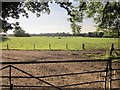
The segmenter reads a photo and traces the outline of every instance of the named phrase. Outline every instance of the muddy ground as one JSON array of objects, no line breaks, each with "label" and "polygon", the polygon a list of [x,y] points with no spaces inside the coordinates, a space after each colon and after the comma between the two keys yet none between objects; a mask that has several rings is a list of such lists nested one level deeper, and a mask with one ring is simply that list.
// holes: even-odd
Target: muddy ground
[{"label": "muddy ground", "polygon": [[[52,88],[47,84],[45,84],[46,82],[58,87],[59,87],[64,90],[68,89],[69,90],[81,90],[81,88],[90,90],[89,89],[93,90],[93,88],[98,89],[103,89],[105,86],[105,82],[101,82],[105,80],[104,75],[105,77],[105,73],[103,72],[96,72],[100,70],[101,71],[105,70],[106,66],[106,62],[73,62],[71,63],[58,63],[36,64],[32,64],[22,65],[24,64],[18,65],[12,65],[14,66],[24,71],[25,71],[24,73],[17,70],[14,68],[12,68],[12,76],[21,76],[31,77],[29,76],[31,75],[35,76],[39,77],[40,80],[38,80],[34,78],[12,78],[12,83],[15,90],[39,90],[57,90],[57,88]],[[90,55],[92,54],[95,56],[99,56],[107,54],[106,53],[106,51],[102,50],[97,51],[99,50],[93,51],[94,50],[84,51],[29,51],[7,50],[3,50],[2,53],[2,62],[8,62],[32,61],[38,61],[61,60],[86,60],[95,59]],[[120,88],[120,80],[118,81],[112,81],[112,88]],[[115,79],[120,78],[120,71],[115,71],[113,77],[111,78]],[[9,69],[7,68],[1,71],[3,76],[8,76],[9,74]],[[117,62],[112,64],[113,69],[116,68],[120,68],[120,63]],[[9,79],[5,78],[3,79],[2,80],[2,84],[10,85],[9,84]],[[91,71],[97,71],[94,73],[86,73],[84,74],[81,72],[88,72]],[[15,89],[16,86],[28,86],[27,88],[23,87]],[[93,82],[81,85],[80,83],[84,83],[87,82]],[[27,73],[31,74],[26,76],[25,72],[27,72]],[[68,75],[65,75],[58,76],[61,74],[66,74]],[[6,66],[7,65],[2,65],[2,67]],[[72,74],[72,75],[69,75],[68,74]],[[77,73],[75,74],[72,73]],[[80,73],[81,73],[83,74],[79,74]]]}]

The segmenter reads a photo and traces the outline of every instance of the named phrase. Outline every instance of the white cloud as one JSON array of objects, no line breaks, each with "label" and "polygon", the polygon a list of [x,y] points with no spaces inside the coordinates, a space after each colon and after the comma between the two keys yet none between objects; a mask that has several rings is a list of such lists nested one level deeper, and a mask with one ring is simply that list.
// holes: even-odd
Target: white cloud
[{"label": "white cloud", "polygon": [[82,28],[81,32],[83,33],[96,31],[96,28],[94,26],[88,25],[83,25]]}]

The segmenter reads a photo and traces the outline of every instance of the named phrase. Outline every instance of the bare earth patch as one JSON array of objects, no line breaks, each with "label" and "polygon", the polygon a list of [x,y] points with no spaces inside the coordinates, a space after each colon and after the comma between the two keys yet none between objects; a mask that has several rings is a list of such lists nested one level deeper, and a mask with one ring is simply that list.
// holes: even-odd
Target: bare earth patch
[{"label": "bare earth patch", "polygon": [[[63,90],[67,88],[69,90],[81,90],[81,88],[94,90],[92,88],[103,89],[105,85],[105,82],[91,83],[90,85],[90,83],[83,85],[75,85],[73,84],[78,84],[80,83],[97,81],[104,80],[104,78],[100,76],[100,73],[82,74],[76,74],[64,76],[57,76],[51,77],[54,75],[64,74],[69,73],[78,73],[92,71],[100,70],[104,70],[106,67],[106,62],[102,63],[104,62],[84,62],[80,63],[59,63],[55,64],[55,63],[44,64],[40,64],[20,65],[13,65],[20,69],[25,71],[32,75],[37,76],[41,76],[41,78],[40,79],[50,83],[51,84],[52,84],[59,87],[60,86],[64,86],[60,88],[64,89]],[[95,54],[97,55],[106,53],[107,52],[102,50],[98,51],[91,51],[93,50],[85,51],[21,51],[13,50],[7,51],[9,50],[3,50],[2,53],[2,61],[5,62],[10,62],[15,61],[13,62],[26,61],[31,61],[56,60],[79,60],[90,59],[92,58],[86,55],[88,54]],[[23,86],[27,85],[28,86],[48,86],[48,85],[42,82],[35,79],[25,78],[14,78],[13,77],[12,82],[14,86],[20,85]],[[12,71],[12,75],[15,76],[29,76],[25,74],[21,72],[20,72],[13,68]],[[120,81],[114,81],[112,87],[113,88],[120,88]],[[49,90],[51,89],[49,88],[43,88],[39,89],[35,87],[33,89],[32,87],[26,90]],[[9,75],[9,69],[6,69],[2,71],[3,76],[4,75]],[[113,63],[113,68],[120,68],[120,63]],[[116,78],[120,78],[120,72],[117,71],[115,76],[113,76],[114,80]],[[8,84],[9,86],[9,79],[2,79],[3,83],[4,84]],[[51,90],[58,90],[54,88],[53,88]],[[102,73],[101,74],[103,76],[106,74]],[[25,90],[25,88],[23,89],[18,88],[21,90]],[[49,76],[47,78],[43,77],[45,76]],[[71,85],[72,86],[67,86],[67,85]],[[5,66],[4,64],[3,67]],[[17,88],[16,90],[18,90]]]}]

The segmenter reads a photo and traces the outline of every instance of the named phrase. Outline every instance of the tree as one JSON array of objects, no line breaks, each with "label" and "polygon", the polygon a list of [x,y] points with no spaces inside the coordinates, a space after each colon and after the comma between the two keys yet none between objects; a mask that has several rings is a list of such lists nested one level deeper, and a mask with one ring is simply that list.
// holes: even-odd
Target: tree
[{"label": "tree", "polygon": [[[20,15],[21,14],[26,17],[28,18],[29,16],[27,12],[27,10],[32,12],[37,15],[38,18],[41,14],[42,12],[46,13],[45,12],[49,14],[50,13],[49,4],[47,4],[51,1],[48,0],[48,2],[46,2],[43,0],[42,0],[38,2],[29,2],[31,1],[23,2],[2,2],[2,27],[4,32],[8,31],[9,29],[13,29],[13,24],[7,22],[8,18],[11,17],[15,19],[19,19]],[[74,8],[74,5],[70,2],[62,2],[58,0],[54,0],[56,4],[57,4],[62,8],[66,9],[70,18],[69,17],[70,22],[76,24],[77,27],[79,21],[80,23],[82,19],[78,17],[83,13],[79,13],[78,10],[79,10],[78,8]],[[81,29],[77,28],[76,30],[77,32]]]},{"label": "tree", "polygon": [[97,32],[97,36],[99,37],[103,37],[104,33],[105,32]]},{"label": "tree", "polygon": [[107,2],[103,1],[101,2],[83,2],[80,4],[85,4],[84,7],[84,11],[82,12],[86,13],[82,16],[85,16],[86,14],[86,17],[91,18],[93,18],[95,22],[98,26],[99,28],[107,30],[113,30],[111,31],[118,34],[120,29],[120,2]]},{"label": "tree", "polygon": [[[71,25],[79,26],[81,22],[82,22],[84,18],[93,18],[95,22],[98,26],[100,28],[107,30],[112,30],[112,32],[117,33],[119,36],[120,24],[120,2],[107,2],[104,0],[100,2],[93,2],[89,1],[83,2],[83,0],[76,0],[73,2],[77,2],[77,5],[75,5],[71,2],[62,2],[58,0],[59,1],[54,0],[56,4],[58,4],[60,7],[65,9],[70,17],[69,18],[70,23],[71,21]],[[49,14],[50,13],[49,4],[47,4],[51,1],[47,2],[46,2],[42,0],[39,2],[28,2],[30,1],[24,2],[2,2],[2,19],[1,17],[2,23],[2,27],[4,31],[5,32],[10,29],[14,29],[13,28],[12,24],[8,23],[7,21],[8,17],[12,17],[13,18],[18,19],[20,15],[21,14],[26,17],[28,18],[29,14],[28,16],[27,10],[32,12],[38,16],[38,18],[41,14],[41,12],[45,12]],[[73,27],[73,32],[78,32],[79,28],[75,29]]]},{"label": "tree", "polygon": [[[120,2],[117,2],[117,0],[113,2],[107,2],[103,0],[104,1],[98,2],[94,2],[87,0],[89,1],[84,2],[81,0],[76,0],[78,3],[78,5],[74,7],[71,11],[71,14],[70,14],[71,18],[70,16],[70,21],[74,23],[74,22],[78,23],[82,22],[84,18],[93,18],[95,23],[97,24],[98,28],[105,30],[112,30],[112,32],[118,34],[119,36],[120,32]],[[73,14],[72,12],[74,12],[75,10],[75,14],[74,15],[71,15],[72,13]]]},{"label": "tree", "polygon": [[15,30],[14,32],[14,36],[18,37],[22,37],[25,36],[25,31],[23,30]]},{"label": "tree", "polygon": [[116,33],[111,30],[106,30],[108,31],[105,31],[103,36],[109,38],[119,38],[119,37],[118,33]]},{"label": "tree", "polygon": [[41,3],[37,2],[31,2],[27,1],[29,2],[2,2],[2,18],[0,18],[1,21],[2,19],[2,26],[3,32],[5,32],[9,30],[10,29],[12,29],[16,26],[18,26],[18,23],[8,23],[9,17],[12,17],[14,19],[19,19],[21,13],[22,15],[23,16],[27,18],[29,17],[29,16],[27,12],[27,10],[32,12],[36,14],[37,17],[39,17],[42,11],[43,12],[47,12],[49,14],[50,11],[48,7],[49,7],[48,4],[48,2],[39,2]]},{"label": "tree", "polygon": [[70,24],[72,29],[73,35],[79,35],[80,34],[81,26],[74,23],[72,23]]},{"label": "tree", "polygon": [[14,36],[17,37],[29,37],[31,36],[27,33],[25,33],[25,31],[21,29],[18,29],[14,30]]}]

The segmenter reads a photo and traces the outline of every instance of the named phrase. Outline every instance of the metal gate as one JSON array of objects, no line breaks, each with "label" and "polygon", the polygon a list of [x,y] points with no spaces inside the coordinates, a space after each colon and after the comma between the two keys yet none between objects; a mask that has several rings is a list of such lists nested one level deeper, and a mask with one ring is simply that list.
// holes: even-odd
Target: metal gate
[{"label": "metal gate", "polygon": [[[120,70],[120,68],[113,68],[112,66],[113,60],[120,60],[120,58],[108,58],[110,59],[106,59],[100,60],[102,59],[94,60],[68,60],[60,61],[62,60],[46,61],[40,61],[34,62],[36,61],[28,62],[0,62],[0,64],[4,65],[5,66],[0,69],[1,71],[7,69],[9,70],[9,75],[5,76],[0,76],[0,78],[8,78],[9,80],[9,85],[1,85],[4,89],[4,87],[8,87],[11,90],[15,89],[17,87],[29,87],[27,86],[17,86],[12,83],[12,79],[19,78],[29,78],[27,79],[33,78],[44,83],[48,85],[48,87],[51,87],[53,88],[50,90],[56,89],[54,90],[64,90],[64,89],[66,90],[66,87],[73,86],[83,85],[87,84],[102,83],[104,84],[104,90],[111,90],[112,88],[112,83],[116,81],[119,81],[120,80],[120,76],[119,78],[113,78],[116,73],[113,73],[117,71],[118,73]],[[33,64],[41,64],[52,63],[50,64],[55,63],[53,64],[62,63],[85,63],[83,62],[87,63],[100,62],[105,62],[107,67],[102,70],[93,70],[80,72],[74,73],[76,72],[70,73],[61,74],[53,75],[49,75],[39,76],[35,76],[15,66],[16,65],[20,65],[20,64],[24,65],[28,64],[26,65]],[[57,86],[45,80],[42,80],[42,78],[56,77],[65,76],[76,75],[85,74],[89,74],[92,73],[99,73],[100,78],[105,78],[101,80],[92,81],[88,82],[77,83],[66,85],[61,85]],[[23,73],[27,75],[28,76],[12,76],[12,69],[16,70]],[[43,86],[37,86],[36,87],[40,88]],[[49,88],[47,89],[44,90],[49,90],[51,89]],[[103,76],[102,73],[105,73]],[[70,89],[70,90],[74,90],[74,89]],[[77,89],[75,89],[75,90],[79,90]],[[32,87],[31,85],[30,87]],[[88,76],[89,78],[89,75]]]}]

